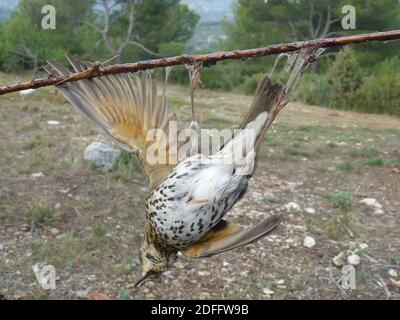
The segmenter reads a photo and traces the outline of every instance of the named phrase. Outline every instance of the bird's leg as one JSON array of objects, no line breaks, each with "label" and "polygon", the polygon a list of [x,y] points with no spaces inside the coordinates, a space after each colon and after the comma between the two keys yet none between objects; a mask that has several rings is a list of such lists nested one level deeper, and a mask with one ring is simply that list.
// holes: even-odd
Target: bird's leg
[{"label": "bird's leg", "polygon": [[196,63],[194,64],[186,65],[189,75],[190,88],[191,104],[192,120],[189,127],[190,129],[190,144],[189,155],[193,155],[198,153],[198,140],[199,128],[198,123],[196,118],[195,97],[195,91],[198,87],[202,85],[200,77],[201,70],[203,66],[201,63]]},{"label": "bird's leg", "polygon": [[203,66],[201,63],[197,63],[189,65],[186,66],[189,73],[190,88],[191,94],[192,119],[191,128],[195,123],[197,128],[196,113],[194,99],[195,90],[200,86],[202,85],[200,77],[201,70]]},{"label": "bird's leg", "polygon": [[196,115],[194,101],[194,95],[195,89],[193,86],[191,89],[191,103],[192,119],[192,123],[197,122],[196,119]]}]

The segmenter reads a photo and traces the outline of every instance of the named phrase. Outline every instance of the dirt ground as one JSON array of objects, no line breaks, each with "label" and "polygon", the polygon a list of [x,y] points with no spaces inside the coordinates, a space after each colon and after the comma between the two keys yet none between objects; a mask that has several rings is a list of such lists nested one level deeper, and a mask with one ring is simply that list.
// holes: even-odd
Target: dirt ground
[{"label": "dirt ground", "polygon": [[[273,214],[282,214],[285,220],[274,233],[255,244],[206,259],[191,260],[181,256],[172,268],[157,280],[145,282],[139,289],[132,287],[140,272],[137,253],[141,243],[144,218],[143,202],[147,189],[144,176],[135,160],[121,161],[117,169],[105,174],[83,160],[83,152],[86,146],[97,138],[98,130],[50,87],[28,95],[13,94],[0,97],[0,295],[6,299],[85,299],[100,294],[116,299],[360,299],[400,299],[400,119],[333,110],[293,103],[285,109],[267,136],[265,145],[260,153],[257,172],[251,183],[247,194],[227,217],[244,226],[252,225]],[[203,90],[198,91],[197,104],[200,124],[204,127],[231,127],[238,123],[251,102],[251,97]],[[342,252],[345,259],[355,252],[362,262],[356,266],[356,289],[341,289],[342,269],[331,260]],[[182,87],[170,86],[170,106],[186,124],[189,120],[190,112],[188,90]],[[37,263],[56,267],[56,290],[45,290],[40,287],[31,268]],[[306,235],[316,240],[312,249],[302,245]],[[1,83],[11,83],[17,78],[0,75]],[[374,206],[359,202],[366,198],[375,198]]]}]

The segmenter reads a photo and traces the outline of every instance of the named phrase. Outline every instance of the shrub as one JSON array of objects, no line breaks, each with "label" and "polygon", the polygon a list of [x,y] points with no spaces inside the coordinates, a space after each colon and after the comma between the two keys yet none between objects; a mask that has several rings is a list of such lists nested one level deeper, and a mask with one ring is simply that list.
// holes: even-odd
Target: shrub
[{"label": "shrub", "polygon": [[255,73],[255,74],[248,76],[244,76],[244,77],[243,81],[239,87],[239,90],[244,93],[247,94],[254,94],[254,91],[255,93],[259,81],[260,81],[264,74],[260,73]]},{"label": "shrub", "polygon": [[400,58],[397,56],[393,56],[395,57],[385,59],[373,67],[372,71],[375,75],[379,76],[396,75],[400,73]]},{"label": "shrub", "polygon": [[331,88],[326,77],[327,76],[320,75],[304,74],[299,86],[296,91],[297,99],[305,103],[313,105],[323,106],[330,107],[331,95]]},{"label": "shrub", "polygon": [[331,87],[331,104],[336,107],[345,108],[355,92],[362,84],[362,71],[360,66],[357,61],[355,53],[350,47],[346,47],[338,53],[335,60],[327,71],[327,78],[328,82]]},{"label": "shrub", "polygon": [[333,193],[329,193],[325,196],[330,202],[333,208],[335,208],[340,209],[344,211],[348,211],[352,209],[353,205],[353,198],[351,194],[347,192],[343,191],[339,191],[341,192]]},{"label": "shrub", "polygon": [[400,116],[400,75],[374,75],[367,78],[363,85],[357,90],[349,101],[353,109],[366,112],[375,113],[381,113]]},{"label": "shrub", "polygon": [[372,69],[373,75],[361,78],[361,70],[354,55],[348,50],[344,50],[338,54],[334,63],[329,67],[326,75],[319,75],[305,74],[297,90],[297,98],[304,103],[329,107],[354,110],[362,112],[385,114],[400,116],[400,59],[396,57],[385,60]]},{"label": "shrub", "polygon": [[210,68],[204,68],[201,74],[202,83],[204,88],[209,89],[228,90],[232,90],[235,88],[241,83],[242,79],[243,66],[240,65],[234,62],[227,62],[218,64]]}]

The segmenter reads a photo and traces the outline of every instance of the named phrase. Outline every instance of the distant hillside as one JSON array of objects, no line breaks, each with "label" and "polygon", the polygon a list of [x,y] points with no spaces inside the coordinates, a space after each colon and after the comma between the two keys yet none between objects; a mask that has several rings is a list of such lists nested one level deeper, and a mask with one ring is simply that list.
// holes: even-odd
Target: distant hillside
[{"label": "distant hillside", "polygon": [[224,37],[224,35],[221,29],[221,22],[224,17],[231,19],[233,15],[233,4],[236,0],[220,0],[216,1],[212,0],[183,0],[180,2],[187,4],[191,10],[195,11],[201,18],[194,35],[190,42],[189,42],[187,50],[190,52],[197,51],[209,51],[217,49],[218,40]]},{"label": "distant hillside", "polygon": [[0,22],[8,20],[12,11],[14,10],[17,5],[19,0],[8,0],[4,1],[0,1]]},{"label": "distant hillside", "polygon": [[[225,17],[232,18],[232,7],[235,0],[181,0],[181,2],[187,4],[191,10],[195,11],[201,18],[194,35],[190,41],[187,48],[188,52],[201,51],[208,51],[216,49],[218,40],[224,37],[224,35],[221,29],[221,20]],[[18,4],[19,0],[0,0],[0,22],[5,21],[10,17],[11,12],[15,9]]]},{"label": "distant hillside", "polygon": [[189,7],[191,9],[201,16],[201,22],[206,23],[219,22],[226,15],[229,19],[232,15],[232,5],[235,0],[217,0],[219,1],[211,0],[183,0],[180,2],[187,4]]},{"label": "distant hillside", "polygon": [[[230,17],[232,12],[231,7],[234,0],[217,0],[219,1],[211,0],[182,0],[182,3],[186,4],[193,10],[201,16],[201,20],[205,23],[210,22],[219,22],[224,15]],[[0,0],[0,22],[8,19],[10,14],[15,8],[20,0]]]}]

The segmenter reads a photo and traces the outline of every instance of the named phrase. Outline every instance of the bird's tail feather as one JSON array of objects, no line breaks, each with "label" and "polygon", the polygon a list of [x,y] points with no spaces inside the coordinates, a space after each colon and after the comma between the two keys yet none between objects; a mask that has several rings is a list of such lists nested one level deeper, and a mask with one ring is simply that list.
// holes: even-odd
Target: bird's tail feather
[{"label": "bird's tail feather", "polygon": [[257,139],[255,145],[256,151],[260,146],[264,139],[265,134],[267,130],[271,125],[276,116],[279,112],[287,103],[285,100],[286,91],[284,86],[280,83],[274,83],[269,76],[265,76],[258,84],[252,104],[241,125],[241,129],[246,128],[252,125],[251,123],[255,120],[264,112],[268,113],[268,117],[264,122],[262,130],[258,132]]},{"label": "bird's tail feather", "polygon": [[274,83],[269,76],[266,76],[260,80],[257,87],[252,104],[249,110],[244,118],[240,127],[244,128],[252,121],[257,118],[258,115],[263,112],[270,114],[279,99],[284,93],[285,90],[283,85],[279,83]]},{"label": "bird's tail feather", "polygon": [[278,113],[287,103],[284,99],[285,97],[285,89],[283,85],[279,83],[274,83],[267,75],[259,82],[252,105],[251,106],[243,121],[239,132],[224,146],[220,152],[221,155],[230,157],[234,156],[236,160],[234,161],[240,163],[242,158],[244,160],[249,152],[257,150],[263,142],[266,131],[271,124]]}]

